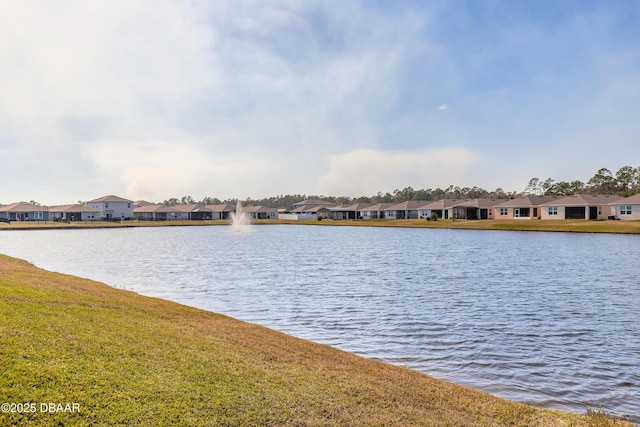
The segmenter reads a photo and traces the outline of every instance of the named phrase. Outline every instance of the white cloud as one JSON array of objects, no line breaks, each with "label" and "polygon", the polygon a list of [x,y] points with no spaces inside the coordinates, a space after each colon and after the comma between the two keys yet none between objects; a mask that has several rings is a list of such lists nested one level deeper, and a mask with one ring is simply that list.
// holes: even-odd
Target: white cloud
[{"label": "white cloud", "polygon": [[[41,200],[55,204],[114,192],[130,198],[163,198],[178,194],[198,194],[223,197],[271,195],[290,191],[313,192],[317,177],[328,169],[322,159],[339,150],[377,146],[379,115],[392,105],[397,94],[397,74],[407,59],[412,37],[421,24],[412,17],[401,25],[354,3],[335,8],[320,2],[202,2],[142,1],[137,2],[103,1],[58,4],[34,1],[17,2],[0,13],[0,150],[12,155],[0,157],[0,168],[14,172],[28,167],[34,172],[2,196],[9,201],[24,194],[53,194],[41,185],[44,180],[65,182],[66,200]],[[20,165],[8,164],[9,159],[19,159]]]},{"label": "white cloud", "polygon": [[477,170],[480,156],[473,152],[463,148],[443,148],[417,151],[409,151],[391,152],[376,150],[359,149],[330,157],[330,171],[319,179],[318,187],[322,193],[353,196],[372,195],[379,191],[386,192],[411,186],[416,189],[442,187],[458,183],[471,182]]},{"label": "white cloud", "polygon": [[439,110],[451,110],[451,107],[450,107],[445,104],[443,104],[438,107]]}]

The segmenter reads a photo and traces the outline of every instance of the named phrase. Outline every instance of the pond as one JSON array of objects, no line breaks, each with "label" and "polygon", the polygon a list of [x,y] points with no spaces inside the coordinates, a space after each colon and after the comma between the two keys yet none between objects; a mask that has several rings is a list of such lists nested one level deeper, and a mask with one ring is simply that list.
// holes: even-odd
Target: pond
[{"label": "pond", "polygon": [[98,280],[113,286],[225,314],[368,357],[408,367],[511,399],[545,407],[584,413],[590,407],[640,422],[640,237],[627,235],[516,232],[331,226],[260,225],[236,234],[227,226],[67,230],[0,231],[0,253],[26,259],[39,267]]}]

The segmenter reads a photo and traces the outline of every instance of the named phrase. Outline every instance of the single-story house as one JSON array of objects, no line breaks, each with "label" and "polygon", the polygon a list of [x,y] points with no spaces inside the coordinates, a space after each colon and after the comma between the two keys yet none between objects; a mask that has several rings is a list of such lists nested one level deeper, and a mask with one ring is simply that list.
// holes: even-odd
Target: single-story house
[{"label": "single-story house", "polygon": [[429,218],[434,212],[439,218],[444,219],[454,218],[454,207],[461,203],[467,202],[467,199],[443,199],[435,201],[429,202],[425,202],[418,210],[418,218]]},{"label": "single-story house", "polygon": [[243,212],[253,219],[274,219],[278,218],[278,209],[264,206],[247,206],[243,208]]},{"label": "single-story house", "polygon": [[616,219],[623,220],[640,220],[640,193],[632,196],[620,199],[611,203],[610,202],[611,210],[610,216]]},{"label": "single-story house", "polygon": [[109,195],[85,202],[86,206],[99,210],[100,214],[99,218],[107,221],[132,219],[134,215],[133,212],[135,206],[133,201],[113,195]]},{"label": "single-story house", "polygon": [[334,203],[317,199],[311,199],[309,200],[305,200],[297,202],[293,204],[292,209],[293,210],[307,206],[309,207],[314,206],[322,206],[328,208],[335,207],[336,205]]},{"label": "single-story house", "polygon": [[149,220],[153,221],[160,220],[175,220],[181,218],[181,212],[175,208],[164,205],[158,204],[153,205],[147,205],[135,208],[134,211],[134,218],[138,220]]},{"label": "single-story house", "polygon": [[319,219],[317,218],[326,219],[330,217],[330,207],[334,207],[336,205],[324,203],[320,205],[303,205],[288,211],[278,213],[278,219],[296,220]]},{"label": "single-story house", "polygon": [[357,203],[355,204],[339,205],[329,209],[330,213],[330,218],[333,220],[345,220],[349,219],[353,220],[358,219],[362,219],[361,210],[371,206],[371,203]]},{"label": "single-story house", "polygon": [[541,205],[560,197],[557,196],[543,196],[533,195],[529,194],[515,199],[511,199],[495,204],[493,208],[494,210],[494,218],[498,220],[505,219],[540,219],[542,211]]},{"label": "single-story house", "polygon": [[204,207],[211,213],[211,219],[216,220],[225,220],[231,218],[231,212],[235,213],[236,209],[236,204],[222,204],[218,205],[208,205]]},{"label": "single-story house", "polygon": [[366,219],[384,219],[386,210],[396,203],[377,203],[379,204],[374,204],[360,209],[360,214],[361,218]]},{"label": "single-story house", "polygon": [[200,206],[196,204],[181,204],[172,207],[180,212],[177,219],[188,220],[210,220],[213,216],[213,212],[204,206]]},{"label": "single-story house", "polygon": [[507,199],[476,198],[459,204],[453,207],[454,211],[454,218],[469,219],[471,220],[476,219],[486,220],[484,219],[495,219],[495,214],[494,207],[497,203],[501,203],[507,201]]},{"label": "single-story house", "polygon": [[577,195],[563,197],[541,204],[542,210],[542,219],[579,219],[592,220],[607,219],[611,214],[611,203],[615,202],[620,199],[620,196],[606,195],[597,195],[581,194]]},{"label": "single-story house", "polygon": [[51,219],[54,221],[94,221],[100,219],[100,211],[97,209],[89,206],[77,204],[71,204],[67,205],[63,205],[52,208],[49,210]]},{"label": "single-story house", "polygon": [[401,203],[395,204],[391,206],[386,209],[385,214],[386,218],[391,219],[419,219],[418,209],[423,207],[426,204],[430,202],[426,201],[407,201]]},{"label": "single-story house", "polygon": [[0,207],[0,218],[4,218],[13,221],[48,221],[50,217],[49,209],[43,206],[35,205],[25,202],[17,202],[12,204]]}]

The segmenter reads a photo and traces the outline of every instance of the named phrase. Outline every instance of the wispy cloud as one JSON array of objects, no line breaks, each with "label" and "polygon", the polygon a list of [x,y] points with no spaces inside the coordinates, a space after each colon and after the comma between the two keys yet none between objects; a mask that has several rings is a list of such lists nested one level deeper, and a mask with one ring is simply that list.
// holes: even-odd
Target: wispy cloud
[{"label": "wispy cloud", "polygon": [[[384,3],[352,2],[336,4],[319,1],[206,1],[178,2],[163,0],[72,2],[61,6],[44,0],[15,2],[0,15],[0,170],[4,176],[19,177],[10,188],[1,188],[0,203],[26,198],[58,204],[113,193],[133,198],[163,199],[182,193],[228,197],[257,197],[286,192],[347,192],[347,165],[363,166],[356,156],[397,168],[395,176],[375,183],[375,192],[390,182],[398,186],[440,185],[435,176],[409,171],[419,167],[410,157],[423,158],[431,149],[458,149],[506,164],[526,157],[514,173],[501,174],[501,186],[519,188],[561,147],[580,143],[581,150],[567,149],[572,162],[563,161],[562,170],[579,178],[583,167],[606,160],[597,154],[604,138],[609,146],[606,165],[612,169],[640,154],[636,139],[640,126],[632,113],[638,109],[639,32],[621,17],[637,16],[638,6],[586,7],[577,11],[562,5],[553,16],[526,13],[534,5],[510,4],[489,14],[481,7],[455,7],[442,3],[409,2],[391,10]],[[486,171],[467,182],[483,186]]]},{"label": "wispy cloud", "polygon": [[332,156],[329,162],[330,168],[327,174],[321,177],[318,184],[320,191],[326,194],[336,194],[353,196],[368,195],[404,188],[411,185],[421,188],[441,186],[445,187],[452,184],[464,185],[472,179],[479,166],[480,156],[472,151],[462,148],[441,148],[416,151],[390,151],[359,149],[339,155]]}]

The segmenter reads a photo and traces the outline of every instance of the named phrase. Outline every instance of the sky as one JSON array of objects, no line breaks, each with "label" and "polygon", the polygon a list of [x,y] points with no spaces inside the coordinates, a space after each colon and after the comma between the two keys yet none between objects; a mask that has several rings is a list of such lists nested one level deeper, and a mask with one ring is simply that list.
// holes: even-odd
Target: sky
[{"label": "sky", "polygon": [[160,201],[180,196],[254,199],[285,194],[369,196],[411,186],[415,189],[454,186],[522,191],[531,177],[586,181],[604,166],[614,173],[622,166],[640,167],[640,2],[621,0],[425,1],[249,0],[183,1],[163,0],[23,1],[0,0],[0,203],[34,200],[51,206],[113,194],[134,200]]}]

